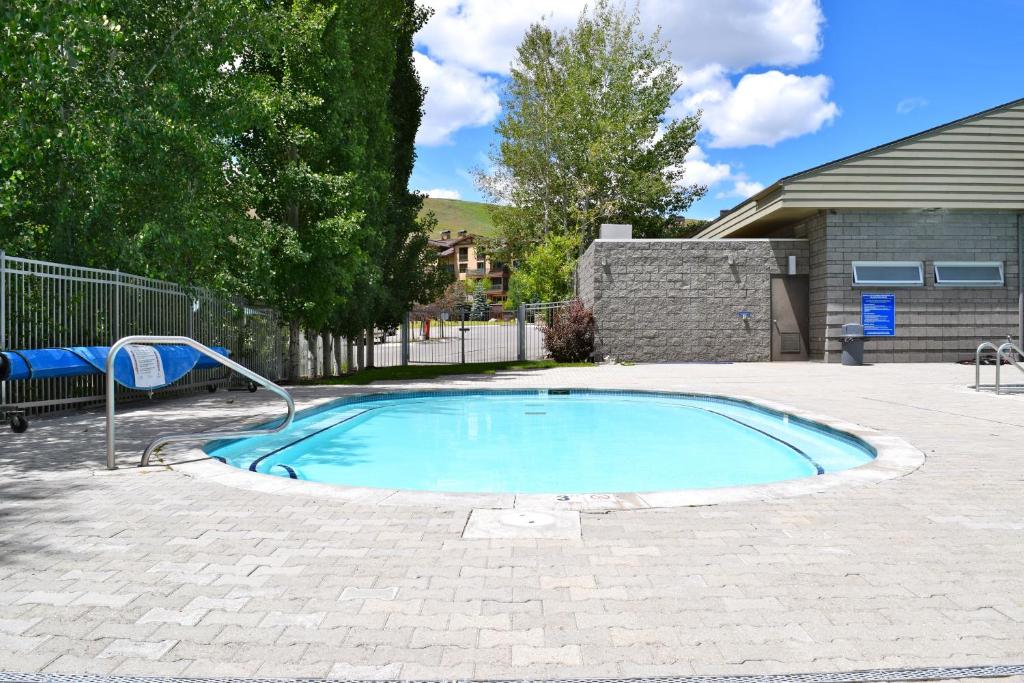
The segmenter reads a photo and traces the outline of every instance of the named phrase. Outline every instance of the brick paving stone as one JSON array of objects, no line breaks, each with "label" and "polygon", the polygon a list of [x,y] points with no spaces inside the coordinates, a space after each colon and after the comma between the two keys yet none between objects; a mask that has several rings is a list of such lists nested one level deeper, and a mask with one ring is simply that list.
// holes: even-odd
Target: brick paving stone
[{"label": "brick paving stone", "polygon": [[136,641],[125,639],[114,639],[96,656],[100,658],[136,658],[154,660],[159,659],[179,642],[175,640],[145,641]]},{"label": "brick paving stone", "polygon": [[395,663],[380,666],[370,665],[356,665],[345,663],[336,663],[329,671],[327,678],[349,680],[386,680],[398,678],[401,674],[402,665]]},{"label": "brick paving stone", "polygon": [[[441,383],[415,383],[414,387],[596,386],[728,393],[772,400],[898,435],[927,453],[925,465],[910,475],[868,486],[847,486],[793,498],[698,507],[580,514],[582,536],[574,541],[461,539],[469,509],[455,504],[390,506],[239,489],[172,470],[136,471],[138,451],[157,431],[214,427],[245,416],[276,416],[274,399],[262,393],[206,396],[150,403],[122,412],[123,469],[111,476],[92,476],[103,460],[102,415],[94,412],[34,420],[29,433],[5,436],[0,454],[0,542],[6,550],[0,572],[0,669],[180,676],[489,677],[541,677],[779,673],[1018,661],[1024,649],[1024,498],[1020,494],[1020,444],[1024,442],[1024,396],[995,397],[966,390],[974,369],[949,365],[880,365],[857,368],[812,363],[569,368]],[[366,389],[347,387],[302,387],[294,391],[301,406]]]}]

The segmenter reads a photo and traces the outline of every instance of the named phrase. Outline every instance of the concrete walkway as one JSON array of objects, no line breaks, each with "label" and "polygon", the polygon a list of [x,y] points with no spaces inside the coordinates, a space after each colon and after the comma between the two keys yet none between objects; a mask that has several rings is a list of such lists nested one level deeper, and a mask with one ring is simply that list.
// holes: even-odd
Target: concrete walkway
[{"label": "concrete walkway", "polygon": [[[97,413],[34,421],[26,435],[0,434],[0,670],[204,676],[290,676],[368,678],[594,677],[835,671],[873,668],[1014,663],[1024,661],[1024,398],[967,391],[974,368],[945,365],[884,365],[856,368],[810,363],[572,368],[408,384],[404,388],[562,386],[683,390],[756,396],[897,434],[928,454],[924,467],[902,478],[793,498],[698,507],[583,514],[580,540],[464,540],[468,508],[370,505],[241,490],[165,468],[134,469],[142,443],[158,432],[202,429],[280,410],[269,394],[224,393],[150,404],[125,412],[120,424],[122,470],[103,473],[103,418]],[[358,390],[353,388],[308,387],[294,392],[303,406]]]}]

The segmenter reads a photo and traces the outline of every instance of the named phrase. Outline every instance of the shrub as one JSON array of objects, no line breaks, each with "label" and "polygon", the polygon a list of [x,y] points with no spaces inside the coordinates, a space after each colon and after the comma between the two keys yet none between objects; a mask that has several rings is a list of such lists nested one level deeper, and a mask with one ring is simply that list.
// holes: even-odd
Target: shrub
[{"label": "shrub", "polygon": [[580,299],[574,299],[566,307],[555,312],[550,325],[543,328],[543,332],[545,345],[554,360],[560,362],[581,362],[589,359],[594,352],[595,322],[592,311],[584,306]]}]

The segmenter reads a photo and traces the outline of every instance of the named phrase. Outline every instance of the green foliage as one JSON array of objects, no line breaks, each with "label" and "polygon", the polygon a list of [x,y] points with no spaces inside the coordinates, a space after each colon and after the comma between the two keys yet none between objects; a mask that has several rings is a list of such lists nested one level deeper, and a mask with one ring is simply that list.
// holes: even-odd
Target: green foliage
[{"label": "green foliage", "polygon": [[512,273],[509,285],[508,301],[512,307],[525,302],[559,301],[571,298],[573,291],[573,273],[579,241],[576,234],[551,234],[545,236],[542,242],[534,248]]},{"label": "green foliage", "polygon": [[407,190],[424,95],[414,68],[412,37],[430,14],[410,0],[70,0],[59,3],[11,0],[0,5],[0,222],[0,248],[17,255],[127,271],[241,293],[276,306],[295,327],[344,333],[397,320],[415,300],[431,300],[447,281],[426,241],[431,222],[418,218],[423,198]]},{"label": "green foliage", "polygon": [[[631,223],[637,237],[661,237],[671,233],[679,217],[707,188],[685,185],[683,160],[693,143],[700,122],[696,116],[672,120],[667,114],[672,97],[681,84],[681,74],[657,32],[648,37],[640,32],[637,10],[629,14],[606,0],[598,0],[591,10],[583,12],[574,28],[560,33],[541,23],[531,26],[519,46],[506,91],[504,113],[496,128],[501,140],[492,153],[493,172],[477,174],[480,187],[497,202],[493,218],[501,237],[488,247],[505,262],[526,261],[548,234],[574,237],[578,254],[595,238],[600,223]],[[552,287],[564,292],[560,282]]]},{"label": "green foliage", "polygon": [[124,269],[190,283],[225,285],[229,275],[223,265],[248,239],[251,188],[240,168],[232,167],[231,136],[243,132],[258,115],[259,82],[249,74],[219,69],[248,43],[260,40],[254,3],[217,0],[199,4],[150,0],[127,3],[81,0],[59,3],[38,3],[16,0],[6,4],[0,17],[5,38],[0,49],[0,176],[6,180],[0,193],[0,245],[19,254],[80,264]]},{"label": "green foliage", "polygon": [[469,319],[473,321],[487,321],[490,317],[490,306],[486,295],[484,283],[482,281],[478,281],[475,286],[472,298],[472,305],[469,314]]}]

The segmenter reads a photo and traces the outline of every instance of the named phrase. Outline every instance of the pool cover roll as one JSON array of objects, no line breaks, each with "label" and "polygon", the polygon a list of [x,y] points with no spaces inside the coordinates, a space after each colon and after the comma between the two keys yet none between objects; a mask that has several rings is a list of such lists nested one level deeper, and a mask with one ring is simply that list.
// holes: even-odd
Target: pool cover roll
[{"label": "pool cover roll", "polygon": [[[193,369],[212,369],[220,366],[218,361],[201,354],[190,347],[177,345],[130,345],[119,351],[114,363],[115,381],[126,387],[136,389],[154,389],[172,384]],[[110,347],[105,346],[72,347],[0,352],[0,381],[13,380],[71,377],[104,373]],[[230,352],[226,347],[214,346],[213,350],[226,357],[230,357]]]}]

